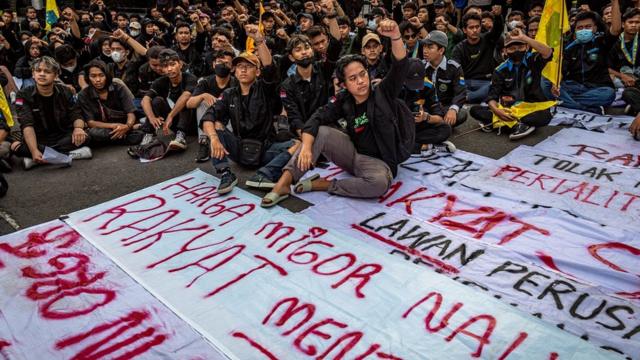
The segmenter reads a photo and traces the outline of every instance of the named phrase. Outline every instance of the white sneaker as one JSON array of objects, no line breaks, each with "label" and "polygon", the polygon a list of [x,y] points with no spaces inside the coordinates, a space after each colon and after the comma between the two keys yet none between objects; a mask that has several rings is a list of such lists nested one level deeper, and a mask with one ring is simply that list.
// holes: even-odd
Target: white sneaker
[{"label": "white sneaker", "polygon": [[449,141],[445,141],[438,144],[430,144],[425,148],[421,150],[421,157],[427,157],[431,155],[439,152],[450,153],[454,153],[457,149],[453,143]]},{"label": "white sneaker", "polygon": [[86,146],[77,149],[69,152],[69,155],[73,160],[90,159],[92,158],[92,152],[90,148]]},{"label": "white sneaker", "polygon": [[169,144],[169,148],[173,150],[186,150],[187,146],[185,135],[182,131],[177,131],[175,139],[170,142]]},{"label": "white sneaker", "polygon": [[28,170],[32,168],[38,164],[34,162],[32,158],[26,157],[24,157],[23,160],[23,166],[24,170]]}]

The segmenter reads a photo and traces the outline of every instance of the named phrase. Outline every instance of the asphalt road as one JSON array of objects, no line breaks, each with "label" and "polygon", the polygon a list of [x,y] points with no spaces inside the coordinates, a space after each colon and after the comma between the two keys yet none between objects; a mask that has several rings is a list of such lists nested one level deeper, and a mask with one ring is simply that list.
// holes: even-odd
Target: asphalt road
[{"label": "asphalt road", "polygon": [[[198,164],[194,161],[198,148],[195,138],[189,138],[189,147],[185,152],[172,154],[168,157],[159,161],[144,164],[129,157],[126,153],[126,147],[117,146],[93,150],[93,160],[81,160],[74,162],[71,167],[40,166],[27,171],[23,170],[19,160],[14,158],[14,171],[5,175],[10,187],[7,195],[0,200],[0,235],[15,231],[10,222],[24,228],[55,219],[63,215],[95,205],[144,188],[191,171],[197,167],[206,172],[215,174],[210,163]],[[517,142],[510,141],[507,135],[487,134],[480,131],[465,133],[477,127],[477,122],[471,119],[455,130],[452,140],[458,148],[464,150],[496,159],[502,157],[520,144],[534,145],[558,131],[560,127],[547,127],[539,129],[528,137]],[[306,202],[293,196],[280,205],[294,212],[300,211],[310,205]],[[244,180],[251,175],[252,171],[234,167],[240,181],[240,187],[244,188]],[[261,197],[265,192],[250,191]]]}]

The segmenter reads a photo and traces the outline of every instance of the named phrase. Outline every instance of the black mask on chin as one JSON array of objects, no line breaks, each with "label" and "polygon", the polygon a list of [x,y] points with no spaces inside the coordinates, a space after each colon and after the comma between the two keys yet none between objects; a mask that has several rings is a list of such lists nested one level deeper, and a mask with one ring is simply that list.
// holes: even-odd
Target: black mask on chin
[{"label": "black mask on chin", "polygon": [[298,60],[295,61],[295,64],[300,67],[305,68],[313,64],[314,60],[314,58],[310,57],[308,58],[306,58]]},{"label": "black mask on chin", "polygon": [[216,75],[222,78],[225,78],[230,74],[231,70],[230,68],[223,64],[216,64],[214,68],[214,71]]}]

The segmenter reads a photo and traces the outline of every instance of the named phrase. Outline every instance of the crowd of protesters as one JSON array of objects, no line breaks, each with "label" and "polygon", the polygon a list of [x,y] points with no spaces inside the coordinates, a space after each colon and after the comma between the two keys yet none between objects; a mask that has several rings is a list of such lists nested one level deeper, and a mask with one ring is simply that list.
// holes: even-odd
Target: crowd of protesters
[{"label": "crowd of protesters", "polygon": [[[210,161],[222,178],[218,191],[226,194],[238,183],[229,161],[258,170],[245,185],[269,191],[261,204],[269,208],[288,196],[292,183],[296,192],[323,191],[350,197],[376,197],[387,191],[400,163],[410,157],[456,150],[449,139],[455,127],[473,118],[483,132],[499,131],[496,120],[514,124],[507,135],[515,141],[550,123],[553,112],[547,107],[516,118],[509,109],[522,102],[539,103],[555,100],[563,107],[603,114],[615,106],[636,117],[629,130],[637,140],[640,135],[640,66],[638,58],[638,32],[640,25],[640,0],[566,1],[571,31],[563,35],[562,82],[544,78],[541,72],[554,56],[553,44],[535,40],[545,4],[544,0],[353,0],[280,1],[216,0],[161,0],[145,14],[129,13],[112,8],[102,0],[92,0],[77,8],[60,2],[58,19],[30,6],[19,11],[4,9],[0,23],[0,81],[17,121],[13,129],[0,113],[0,154],[2,167],[11,167],[10,156],[18,157],[26,169],[46,162],[49,149],[76,159],[92,158],[92,148],[116,144],[126,145],[130,156],[151,160],[186,149],[188,136],[198,136],[197,162]],[[303,180],[304,173],[320,161],[333,161],[355,177],[330,181],[314,176]]]}]

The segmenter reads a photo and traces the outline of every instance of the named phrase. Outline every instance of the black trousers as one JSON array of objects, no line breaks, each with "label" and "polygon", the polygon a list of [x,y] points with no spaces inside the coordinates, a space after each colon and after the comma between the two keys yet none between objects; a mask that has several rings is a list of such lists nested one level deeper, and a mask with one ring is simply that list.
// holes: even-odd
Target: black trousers
[{"label": "black trousers", "polygon": [[[549,109],[537,111],[523,117],[520,121],[525,124],[530,126],[539,127],[545,126],[549,124],[553,116]],[[488,106],[473,106],[470,110],[471,116],[484,124],[492,124],[493,114]]]},{"label": "black trousers", "polygon": [[421,122],[416,124],[416,146],[415,151],[419,152],[421,146],[428,144],[435,144],[442,143],[450,137],[452,133],[452,127],[447,124],[430,124],[425,122]]},{"label": "black trousers", "polygon": [[111,129],[101,128],[89,128],[88,132],[92,139],[92,145],[98,146],[109,145],[135,145],[139,144],[144,136],[144,132],[140,130],[132,130],[127,133],[124,138],[120,139],[111,139]]},{"label": "black trousers", "polygon": [[[173,121],[170,128],[173,132],[180,131],[191,134],[196,133],[197,129],[194,115],[192,110],[184,108]],[[167,116],[172,110],[169,104],[165,98],[157,96],[152,99],[152,108],[153,112],[156,117],[162,117],[166,119]],[[148,120],[141,128],[143,132],[154,134],[155,130]]]},{"label": "black trousers", "polygon": [[[87,146],[91,141],[91,135],[89,134],[87,135],[84,143],[78,146],[74,145],[72,139],[72,134],[70,133],[62,137],[55,141],[46,143],[46,145],[41,143],[36,144],[40,152],[44,152],[45,146],[47,146],[61,153],[67,154],[71,151],[83,146]],[[33,157],[26,143],[22,140],[18,146],[13,152],[13,154],[19,157]]]}]

